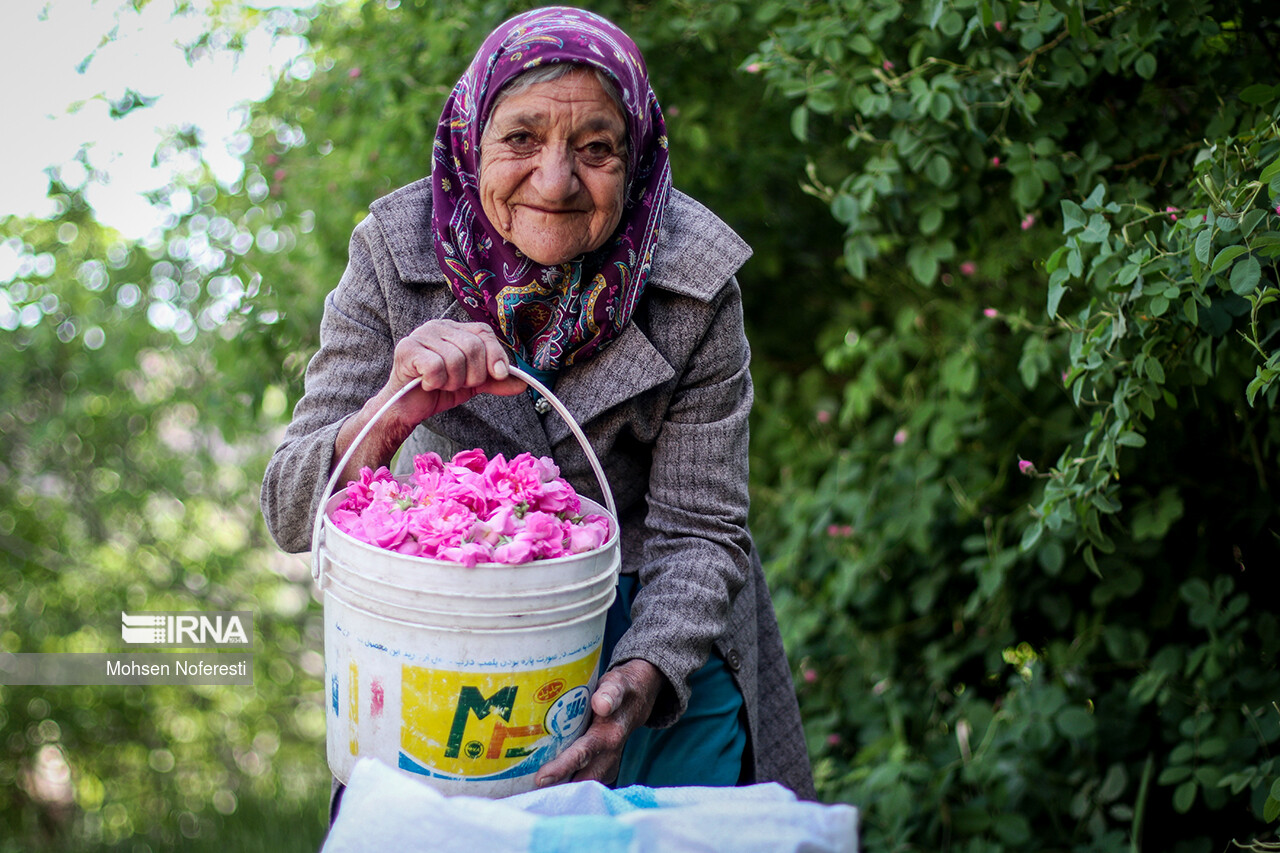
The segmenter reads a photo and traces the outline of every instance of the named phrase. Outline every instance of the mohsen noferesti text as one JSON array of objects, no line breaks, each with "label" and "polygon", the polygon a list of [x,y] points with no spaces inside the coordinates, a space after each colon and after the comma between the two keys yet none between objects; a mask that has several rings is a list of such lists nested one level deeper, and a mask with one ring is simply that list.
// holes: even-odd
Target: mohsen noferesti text
[{"label": "mohsen noferesti text", "polygon": [[168,663],[158,664],[145,664],[134,661],[109,660],[106,665],[108,676],[169,676],[173,674],[188,676],[247,676],[246,661],[241,661],[234,664],[213,664],[203,661],[175,661],[172,666]]}]

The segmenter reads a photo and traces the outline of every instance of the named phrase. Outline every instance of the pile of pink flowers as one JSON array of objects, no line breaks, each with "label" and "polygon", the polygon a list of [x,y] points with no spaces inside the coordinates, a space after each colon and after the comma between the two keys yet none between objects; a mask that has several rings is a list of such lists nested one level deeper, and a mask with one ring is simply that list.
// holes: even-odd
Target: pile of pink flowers
[{"label": "pile of pink flowers", "polygon": [[598,514],[582,515],[580,499],[551,459],[523,453],[508,461],[500,453],[489,460],[481,449],[460,452],[449,463],[433,452],[415,456],[414,473],[407,482],[400,482],[383,466],[375,472],[363,467],[360,480],[348,483],[345,500],[335,508],[330,518],[337,527],[361,541],[399,553],[438,559],[474,566],[480,563],[516,564],[586,552],[600,547],[610,536],[609,518]]}]

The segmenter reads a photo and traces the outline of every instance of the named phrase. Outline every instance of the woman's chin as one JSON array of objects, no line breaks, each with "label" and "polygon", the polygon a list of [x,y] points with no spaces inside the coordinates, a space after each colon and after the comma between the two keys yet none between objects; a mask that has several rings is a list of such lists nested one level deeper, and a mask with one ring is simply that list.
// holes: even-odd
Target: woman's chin
[{"label": "woman's chin", "polygon": [[583,254],[590,249],[581,246],[581,241],[539,241],[531,243],[527,241],[523,243],[516,240],[510,241],[527,257],[535,263],[544,266],[553,266],[569,262]]}]

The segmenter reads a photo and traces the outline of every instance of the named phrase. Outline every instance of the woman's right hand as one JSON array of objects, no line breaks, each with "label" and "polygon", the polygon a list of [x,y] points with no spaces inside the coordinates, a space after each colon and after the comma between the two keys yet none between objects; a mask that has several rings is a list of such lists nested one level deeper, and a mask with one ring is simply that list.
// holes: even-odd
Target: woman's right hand
[{"label": "woman's right hand", "polygon": [[377,423],[350,460],[339,482],[357,478],[361,467],[377,468],[388,463],[401,444],[423,420],[462,403],[479,393],[510,395],[521,393],[527,387],[523,381],[510,376],[507,353],[489,325],[476,322],[461,323],[444,318],[425,322],[396,345],[391,373],[382,390],[365,404],[361,411],[344,423],[335,442],[333,464],[340,460],[358,433],[388,399],[410,383],[419,383],[421,388],[406,394]]}]

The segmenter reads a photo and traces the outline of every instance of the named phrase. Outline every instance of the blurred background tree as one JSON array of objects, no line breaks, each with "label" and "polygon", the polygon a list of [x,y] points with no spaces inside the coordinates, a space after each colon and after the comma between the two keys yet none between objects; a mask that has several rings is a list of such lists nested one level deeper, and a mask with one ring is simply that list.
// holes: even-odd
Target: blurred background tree
[{"label": "blurred background tree", "polygon": [[[1261,0],[798,2],[616,1],[584,4],[621,24],[644,49],[669,126],[676,184],[714,208],[757,249],[742,279],[758,388],[752,462],[755,528],[776,595],[823,796],[861,806],[867,850],[1210,850],[1271,840],[1280,808],[1278,630],[1271,589],[1280,555],[1276,507],[1277,254],[1280,248],[1275,13]],[[319,697],[319,614],[302,561],[274,553],[256,513],[257,481],[314,349],[323,296],[342,274],[348,236],[373,199],[422,175],[440,104],[477,45],[496,23],[534,3],[385,1],[324,4],[307,13],[265,13],[214,3],[208,36],[189,51],[236,44],[236,33],[265,22],[310,44],[246,118],[243,179],[221,186],[201,164],[202,139],[179,131],[158,154],[197,164],[155,199],[171,214],[163,240],[129,245],[97,226],[76,188],[52,181],[59,212],[47,221],[5,220],[1,237],[22,262],[0,291],[0,355],[7,369],[0,432],[8,490],[0,499],[0,640],[10,652],[105,647],[86,611],[239,607],[259,613],[256,688],[0,689],[0,849],[315,848],[328,788]]]}]

